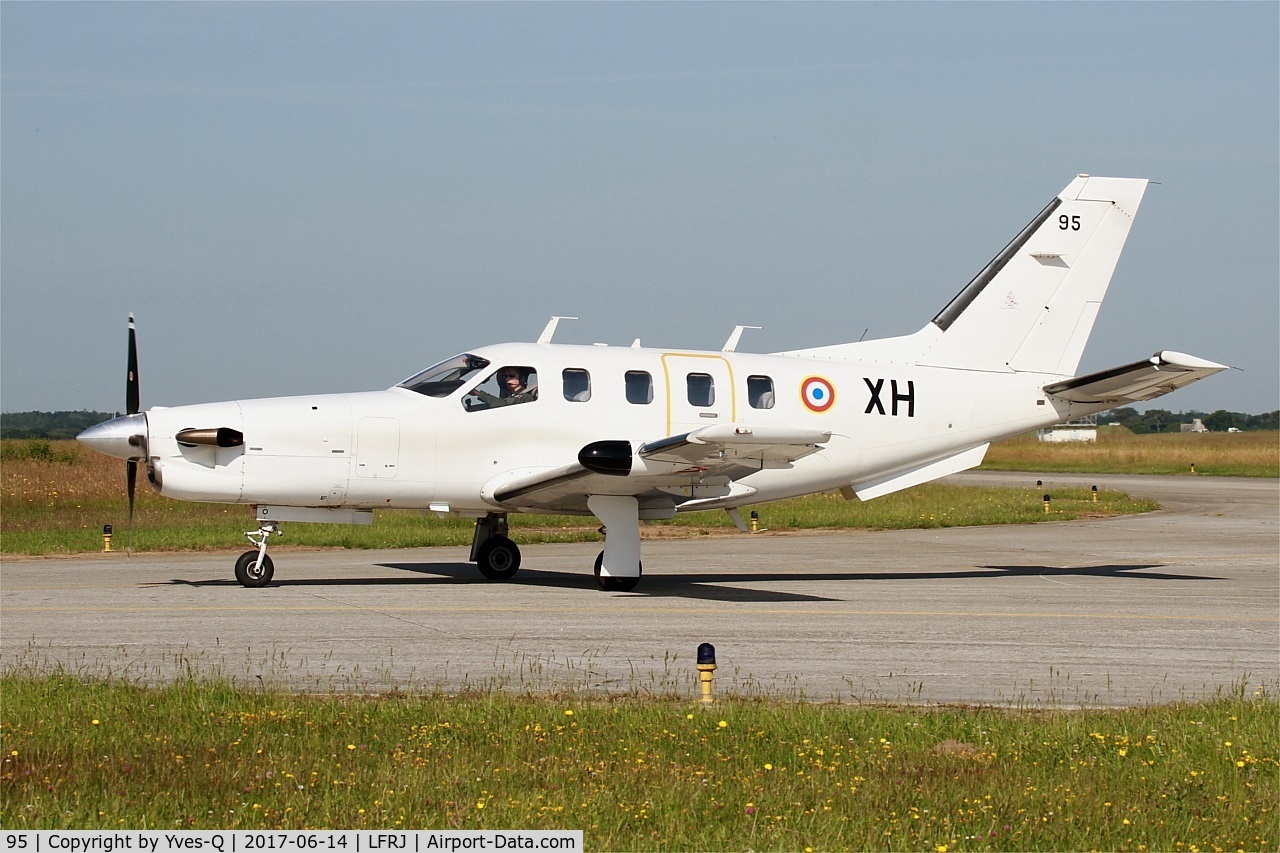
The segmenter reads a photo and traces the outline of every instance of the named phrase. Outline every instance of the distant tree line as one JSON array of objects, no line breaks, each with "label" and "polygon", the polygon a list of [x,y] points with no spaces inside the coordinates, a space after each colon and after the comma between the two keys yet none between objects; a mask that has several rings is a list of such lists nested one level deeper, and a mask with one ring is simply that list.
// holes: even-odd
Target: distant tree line
[{"label": "distant tree line", "polygon": [[80,432],[89,427],[114,417],[116,413],[88,411],[66,411],[50,412],[31,411],[12,413],[0,413],[0,439],[41,439],[52,440],[73,438]]},{"label": "distant tree line", "polygon": [[1219,410],[1211,413],[1196,411],[1176,412],[1160,409],[1150,409],[1141,413],[1130,407],[1111,409],[1097,416],[1099,424],[1118,423],[1136,434],[1170,432],[1177,433],[1181,431],[1181,424],[1191,424],[1197,417],[1211,432],[1225,432],[1233,428],[1240,431],[1271,430],[1280,429],[1280,410],[1255,415]]},{"label": "distant tree line", "polygon": [[[1180,432],[1180,424],[1191,424],[1196,417],[1211,431],[1224,432],[1232,428],[1244,431],[1280,429],[1280,410],[1255,415],[1219,410],[1211,413],[1192,411],[1176,413],[1161,409],[1151,409],[1141,413],[1129,407],[1110,410],[1097,416],[1099,423],[1119,423],[1136,434],[1171,432]],[[0,439],[71,439],[88,427],[114,417],[119,413],[84,411],[70,411],[48,412],[31,411],[12,413],[0,413]]]}]

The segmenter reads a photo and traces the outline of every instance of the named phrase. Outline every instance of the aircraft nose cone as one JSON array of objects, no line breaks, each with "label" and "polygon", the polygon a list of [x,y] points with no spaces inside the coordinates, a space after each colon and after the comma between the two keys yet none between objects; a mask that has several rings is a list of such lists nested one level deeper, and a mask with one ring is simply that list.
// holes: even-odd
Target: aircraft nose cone
[{"label": "aircraft nose cone", "polygon": [[122,416],[93,426],[80,433],[76,438],[80,443],[98,452],[120,459],[143,459],[146,455],[147,422],[145,412]]}]

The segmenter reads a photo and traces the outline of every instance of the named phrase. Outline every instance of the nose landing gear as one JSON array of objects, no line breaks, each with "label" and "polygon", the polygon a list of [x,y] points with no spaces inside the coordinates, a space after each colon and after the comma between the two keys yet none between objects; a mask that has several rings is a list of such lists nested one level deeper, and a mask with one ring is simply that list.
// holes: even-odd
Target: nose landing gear
[{"label": "nose landing gear", "polygon": [[242,586],[249,588],[259,588],[267,586],[273,577],[274,569],[272,560],[266,553],[267,541],[271,534],[283,535],[279,522],[273,521],[263,521],[257,531],[249,531],[244,534],[257,549],[245,552],[237,560],[235,566],[235,577]]}]

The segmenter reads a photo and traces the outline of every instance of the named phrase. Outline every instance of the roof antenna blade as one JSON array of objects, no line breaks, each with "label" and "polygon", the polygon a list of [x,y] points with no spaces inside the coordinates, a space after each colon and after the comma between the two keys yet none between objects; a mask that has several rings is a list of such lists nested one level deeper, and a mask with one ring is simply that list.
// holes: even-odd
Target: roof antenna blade
[{"label": "roof antenna blade", "polygon": [[537,340],[537,343],[550,343],[558,325],[560,320],[576,320],[580,319],[579,317],[557,316],[552,316]]},{"label": "roof antenna blade", "polygon": [[760,326],[744,325],[737,325],[722,348],[722,352],[734,352],[739,342],[744,331],[748,329],[759,330],[764,328]]}]

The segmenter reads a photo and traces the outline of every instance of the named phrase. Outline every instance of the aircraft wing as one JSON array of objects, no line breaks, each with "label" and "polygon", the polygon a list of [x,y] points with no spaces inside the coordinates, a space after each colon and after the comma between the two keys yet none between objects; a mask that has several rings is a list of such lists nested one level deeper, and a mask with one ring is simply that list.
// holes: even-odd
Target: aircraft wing
[{"label": "aircraft wing", "polygon": [[763,469],[789,467],[792,462],[816,452],[832,437],[830,431],[725,424],[715,425],[645,443],[636,448],[628,441],[596,441],[581,449],[577,461],[558,468],[531,469],[507,472],[485,486],[485,496],[502,505],[551,512],[586,512],[587,495],[632,495],[640,499],[642,512],[648,507],[655,517],[671,517],[677,504],[689,500],[754,494],[755,489],[734,481]]},{"label": "aircraft wing", "polygon": [[1162,350],[1148,359],[1050,384],[1043,387],[1045,393],[1075,403],[1102,403],[1119,404],[1139,402],[1152,399],[1228,368],[1224,365],[1182,353]]},{"label": "aircraft wing", "polygon": [[642,459],[673,464],[716,466],[728,462],[762,463],[758,467],[783,467],[798,459],[818,451],[831,437],[831,431],[750,426],[727,424],[704,427],[685,434],[674,436],[643,444],[637,452]]}]

